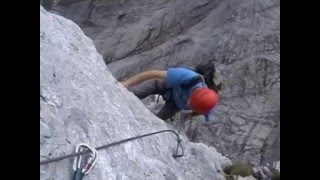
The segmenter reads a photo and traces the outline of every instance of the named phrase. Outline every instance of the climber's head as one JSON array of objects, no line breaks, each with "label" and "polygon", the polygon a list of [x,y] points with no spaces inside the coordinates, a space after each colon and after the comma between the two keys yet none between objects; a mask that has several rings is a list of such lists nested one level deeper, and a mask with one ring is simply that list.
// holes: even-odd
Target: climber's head
[{"label": "climber's head", "polygon": [[207,116],[210,111],[215,107],[218,101],[218,96],[216,92],[208,88],[197,88],[197,89],[193,91],[189,99],[189,105],[190,109],[200,114]]}]

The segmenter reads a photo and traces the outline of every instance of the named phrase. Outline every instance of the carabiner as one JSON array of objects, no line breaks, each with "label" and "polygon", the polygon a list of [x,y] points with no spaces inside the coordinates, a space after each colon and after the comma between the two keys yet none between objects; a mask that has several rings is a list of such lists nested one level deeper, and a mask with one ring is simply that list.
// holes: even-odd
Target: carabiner
[{"label": "carabiner", "polygon": [[86,161],[82,162],[82,156],[88,156],[88,154],[85,154],[77,156],[74,160],[73,167],[74,172],[75,170],[75,174],[74,179],[77,180],[81,180],[83,176],[89,173],[95,164],[97,157],[97,152],[95,148],[92,148],[85,144],[81,143],[79,144],[78,144],[76,148],[76,152],[86,151],[90,151],[89,154],[89,156]]}]

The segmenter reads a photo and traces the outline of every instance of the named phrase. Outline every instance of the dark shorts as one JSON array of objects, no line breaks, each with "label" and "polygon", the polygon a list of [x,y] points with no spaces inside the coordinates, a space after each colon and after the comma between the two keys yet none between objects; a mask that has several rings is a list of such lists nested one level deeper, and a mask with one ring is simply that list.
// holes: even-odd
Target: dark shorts
[{"label": "dark shorts", "polygon": [[[134,93],[139,99],[143,99],[150,95],[164,94],[166,90],[166,85],[164,80],[160,79],[153,79],[146,81],[136,86],[128,88],[128,90]],[[166,120],[170,118],[176,114],[179,110],[174,101],[168,101],[156,115],[160,118],[164,120]]]}]

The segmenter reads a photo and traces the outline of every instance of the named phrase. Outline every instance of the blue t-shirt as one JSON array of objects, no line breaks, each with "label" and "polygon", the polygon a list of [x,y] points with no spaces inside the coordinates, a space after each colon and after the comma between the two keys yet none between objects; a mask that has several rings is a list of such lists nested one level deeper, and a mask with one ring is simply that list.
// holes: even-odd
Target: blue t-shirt
[{"label": "blue t-shirt", "polygon": [[189,82],[194,78],[199,75],[199,74],[191,70],[184,68],[169,68],[167,71],[166,84],[167,88],[173,89],[171,91],[171,95],[178,108],[181,110],[190,110],[190,109],[187,104],[189,97],[194,89],[201,87],[206,87],[206,86],[203,81],[196,84],[190,88],[182,88],[181,85]]}]

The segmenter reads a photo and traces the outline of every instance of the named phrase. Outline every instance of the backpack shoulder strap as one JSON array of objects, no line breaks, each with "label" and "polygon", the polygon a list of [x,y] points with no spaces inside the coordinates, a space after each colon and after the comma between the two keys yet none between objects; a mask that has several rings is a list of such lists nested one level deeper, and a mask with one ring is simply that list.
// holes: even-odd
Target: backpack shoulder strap
[{"label": "backpack shoulder strap", "polygon": [[202,82],[202,78],[201,75],[200,75],[193,77],[189,82],[179,85],[183,88],[189,88],[199,83],[200,82]]}]

